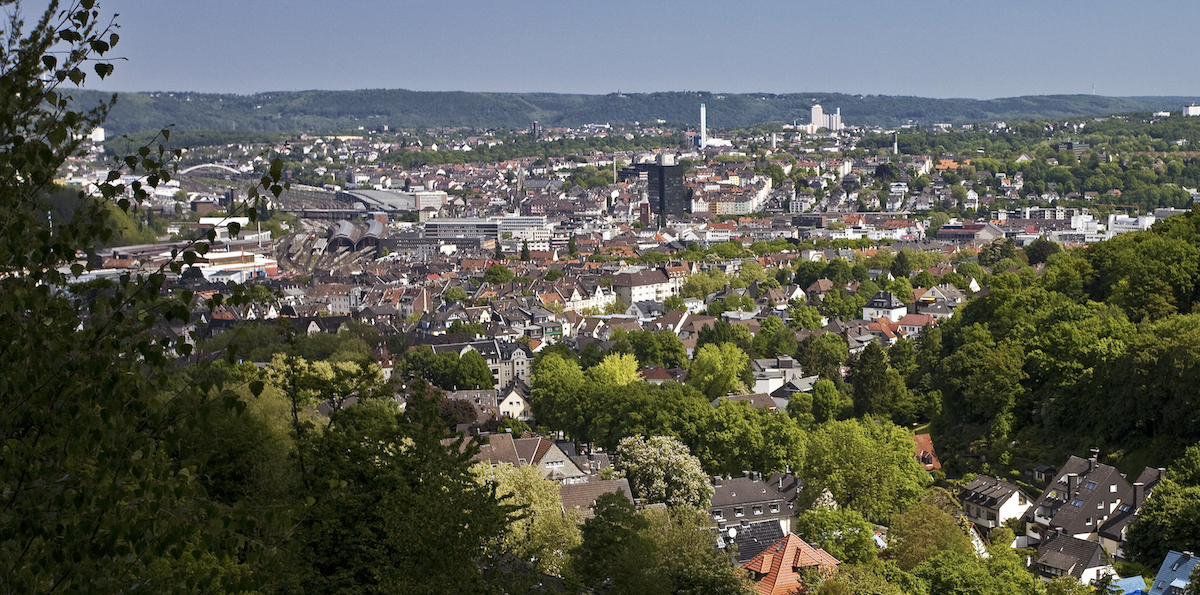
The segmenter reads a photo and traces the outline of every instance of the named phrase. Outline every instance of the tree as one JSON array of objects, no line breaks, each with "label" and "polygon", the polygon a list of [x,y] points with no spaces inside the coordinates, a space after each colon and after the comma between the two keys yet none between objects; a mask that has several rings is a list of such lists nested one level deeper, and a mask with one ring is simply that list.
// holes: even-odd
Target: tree
[{"label": "tree", "polygon": [[[494,487],[478,483],[468,467],[476,448],[460,448],[459,440],[443,446],[446,431],[438,418],[433,399],[419,391],[411,395],[403,413],[392,399],[371,400],[332,414],[330,429],[320,434],[309,432],[301,440],[301,448],[308,462],[306,484],[311,486],[312,509],[297,526],[297,583],[305,593],[342,593],[350,589],[380,592],[435,593],[450,589],[468,591],[482,588],[483,581],[477,561],[498,550],[516,507],[497,500]],[[442,552],[436,561],[428,559],[430,551]]]},{"label": "tree", "polygon": [[838,370],[849,357],[848,346],[843,338],[835,334],[826,332],[815,337],[811,336],[801,343],[798,349],[798,358],[805,370],[812,374],[818,374],[827,378],[840,377]]},{"label": "tree", "polygon": [[527,240],[523,240],[520,255],[520,259],[523,261],[527,261],[531,260],[531,256],[530,251]]},{"label": "tree", "polygon": [[[91,0],[50,5],[34,22],[25,23],[15,2],[6,3],[8,21],[0,61],[0,239],[0,327],[6,332],[0,356],[6,404],[0,411],[0,494],[0,571],[5,591],[19,593],[71,592],[118,593],[145,586],[160,592],[191,592],[204,582],[233,590],[251,589],[254,582],[241,554],[258,556],[266,548],[247,542],[239,549],[237,537],[247,537],[247,516],[207,499],[195,473],[199,458],[183,459],[180,450],[187,424],[200,429],[245,407],[234,394],[221,392],[206,375],[194,385],[174,373],[177,355],[191,355],[190,343],[150,333],[156,324],[187,319],[194,295],[166,287],[167,273],[179,274],[209,248],[207,242],[187,244],[176,259],[146,274],[121,277],[107,290],[73,296],[68,285],[100,262],[96,253],[119,236],[121,219],[172,176],[169,162],[178,155],[149,145],[119,160],[93,193],[71,192],[66,201],[50,203],[56,173],[69,157],[80,155],[82,139],[105,120],[111,99],[83,112],[61,84],[82,85],[91,72],[103,79],[114,70],[106,55],[119,38]],[[273,160],[264,187],[279,187],[283,161]],[[244,303],[245,289],[230,288],[230,302]],[[214,296],[211,305],[224,303],[225,297]]]},{"label": "tree", "polygon": [[897,253],[892,263],[890,270],[891,274],[897,278],[907,278],[911,275],[913,267],[910,257],[911,249],[905,249]]},{"label": "tree", "polygon": [[791,324],[796,327],[811,330],[818,330],[823,326],[821,316],[819,311],[815,306],[804,305],[797,307],[789,308],[789,316],[791,319]]},{"label": "tree", "polygon": [[483,485],[496,485],[496,495],[510,504],[521,507],[521,514],[513,518],[509,525],[502,549],[513,553],[523,560],[532,564],[539,571],[560,577],[568,561],[568,552],[581,543],[580,523],[584,520],[577,510],[564,510],[558,482],[545,478],[538,466],[515,467],[507,465],[494,467],[479,462],[471,470]]},{"label": "tree", "polygon": [[468,350],[458,361],[455,371],[454,385],[458,390],[471,389],[480,389],[493,387],[495,382],[489,367],[481,354],[474,350]]},{"label": "tree", "polygon": [[514,275],[511,270],[499,264],[495,264],[490,266],[485,270],[484,277],[485,282],[493,284],[500,284],[508,282],[514,279]]},{"label": "tree", "polygon": [[809,435],[806,467],[803,471],[806,495],[813,498],[828,489],[839,505],[856,510],[873,522],[885,521],[891,515],[915,502],[929,476],[912,455],[912,433],[887,422],[879,423],[869,420],[832,421],[816,427]]},{"label": "tree", "polygon": [[597,365],[587,370],[586,375],[591,382],[598,383],[612,384],[618,386],[624,386],[641,380],[637,358],[631,354],[615,353],[607,356]]},{"label": "tree", "polygon": [[745,352],[732,343],[721,343],[719,344],[707,344],[700,348],[691,366],[687,379],[688,385],[695,387],[712,400],[730,393],[745,390],[746,386],[752,381],[750,363],[749,359]]},{"label": "tree", "polygon": [[855,411],[858,416],[873,415],[891,417],[894,411],[908,402],[908,391],[899,373],[890,368],[886,354],[877,342],[872,342],[858,356],[852,368],[851,382],[854,386],[854,395]]},{"label": "tree", "polygon": [[1171,466],[1165,478],[1155,487],[1152,498],[1148,499],[1129,528],[1127,538],[1131,557],[1135,560],[1151,566],[1166,556],[1168,550],[1195,551],[1200,544],[1200,443],[1188,448],[1183,456]]},{"label": "tree", "polygon": [[669,436],[654,436],[647,438],[632,436],[621,440],[616,452],[615,468],[620,475],[628,479],[635,496],[647,503],[663,503],[670,507],[688,507],[703,511],[707,510],[713,489],[697,458],[691,454],[686,446],[677,439]]},{"label": "tree", "polygon": [[807,542],[826,551],[844,563],[855,564],[867,563],[877,558],[877,552],[874,539],[874,526],[866,521],[860,513],[851,509],[836,509],[817,507],[803,512],[797,517],[794,532]]},{"label": "tree", "polygon": [[960,525],[947,513],[936,506],[925,502],[918,502],[893,518],[888,536],[889,540],[888,555],[894,558],[902,570],[911,570],[935,553],[941,551],[952,551],[967,555],[973,555],[974,551],[970,539]]},{"label": "tree", "polygon": [[449,288],[442,293],[442,298],[449,303],[454,303],[464,301],[469,297],[466,291],[461,286],[455,286]]},{"label": "tree", "polygon": [[550,427],[567,431],[578,438],[584,430],[581,418],[584,404],[581,393],[585,383],[585,377],[577,362],[565,359],[557,353],[550,353],[541,359],[533,371],[530,401],[532,412],[539,422]]},{"label": "tree", "polygon": [[665,585],[648,569],[647,561],[654,556],[654,543],[644,534],[650,522],[637,512],[632,503],[620,492],[610,492],[600,496],[593,506],[594,516],[583,523],[581,545],[571,551],[568,574],[581,583],[618,594],[665,592]]},{"label": "tree", "polygon": [[686,303],[684,297],[676,295],[671,295],[664,299],[664,308],[668,311],[681,311],[686,310]]},{"label": "tree", "polygon": [[841,395],[836,386],[831,380],[823,378],[815,382],[812,397],[812,413],[816,424],[824,423],[834,420],[841,409]]},{"label": "tree", "polygon": [[571,235],[568,240],[568,253],[570,256],[575,257],[579,255],[579,253],[576,242],[576,239],[574,235]]},{"label": "tree", "polygon": [[1059,244],[1047,240],[1043,238],[1039,237],[1024,248],[1025,254],[1029,264],[1034,265],[1046,262],[1051,255],[1061,252],[1062,248]]}]

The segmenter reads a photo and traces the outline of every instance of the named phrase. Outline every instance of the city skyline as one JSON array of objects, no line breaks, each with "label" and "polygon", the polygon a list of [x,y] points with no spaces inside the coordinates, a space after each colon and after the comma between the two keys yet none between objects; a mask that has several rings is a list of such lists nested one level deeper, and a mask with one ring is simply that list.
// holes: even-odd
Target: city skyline
[{"label": "city skyline", "polygon": [[1200,95],[1200,73],[1188,50],[1188,24],[1200,17],[1200,4],[1171,1],[1135,5],[1116,1],[1050,4],[1027,1],[962,5],[930,0],[900,4],[873,2],[839,5],[767,0],[738,8],[709,1],[642,3],[626,1],[561,3],[533,0],[512,6],[469,0],[432,4],[375,0],[348,3],[335,12],[312,0],[186,3],[102,0],[101,14],[120,13],[116,71],[107,81],[89,80],[88,88],[116,91],[184,91],[240,94],[313,89],[344,90],[377,88],[446,91],[583,93],[682,91],[793,93],[816,92],[978,98],[1094,93],[1107,96]]}]

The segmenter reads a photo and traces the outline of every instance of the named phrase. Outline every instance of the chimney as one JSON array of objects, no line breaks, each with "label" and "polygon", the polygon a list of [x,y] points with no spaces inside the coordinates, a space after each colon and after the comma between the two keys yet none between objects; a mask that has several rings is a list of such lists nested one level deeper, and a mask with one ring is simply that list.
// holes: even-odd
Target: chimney
[{"label": "chimney", "polygon": [[1133,484],[1134,497],[1133,495],[1133,506],[1135,511],[1142,506],[1144,499],[1144,491],[1145,485],[1141,482],[1137,482]]},{"label": "chimney", "polygon": [[1088,471],[1089,473],[1095,470],[1097,463],[1099,452],[1099,448],[1092,448],[1090,452],[1091,454],[1088,460],[1089,462]]},{"label": "chimney", "polygon": [[1078,474],[1074,473],[1069,473],[1067,476],[1067,496],[1066,500],[1069,501],[1075,497],[1078,486]]}]

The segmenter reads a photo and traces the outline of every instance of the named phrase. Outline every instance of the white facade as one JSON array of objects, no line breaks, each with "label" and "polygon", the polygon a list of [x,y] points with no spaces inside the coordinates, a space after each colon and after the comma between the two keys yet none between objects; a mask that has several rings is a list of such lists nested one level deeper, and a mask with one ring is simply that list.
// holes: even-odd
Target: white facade
[{"label": "white facade", "polygon": [[1183,107],[1183,116],[1200,116],[1200,106],[1196,105],[1192,105]]}]

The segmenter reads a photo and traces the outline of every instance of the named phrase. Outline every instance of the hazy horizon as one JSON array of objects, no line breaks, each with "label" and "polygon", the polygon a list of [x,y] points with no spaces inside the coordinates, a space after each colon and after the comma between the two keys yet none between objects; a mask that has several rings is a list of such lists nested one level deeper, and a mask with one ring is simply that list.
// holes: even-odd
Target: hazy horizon
[{"label": "hazy horizon", "polygon": [[1133,4],[1108,0],[1086,3],[1046,3],[1029,0],[971,5],[930,0],[901,3],[864,2],[845,5],[764,0],[747,7],[705,0],[644,3],[629,1],[567,3],[533,0],[511,5],[474,0],[428,3],[364,0],[331,6],[311,0],[242,2],[211,0],[200,4],[135,0],[99,0],[102,15],[118,12],[121,40],[113,55],[125,58],[106,82],[91,78],[87,88],[123,92],[261,93],[282,91],[387,89],[508,93],[607,94],[719,89],[726,93],[832,93],[939,98],[993,99],[1034,95],[1091,95],[1111,97],[1200,97],[1200,67],[1190,46],[1190,24],[1200,19],[1200,4],[1177,1]]}]

